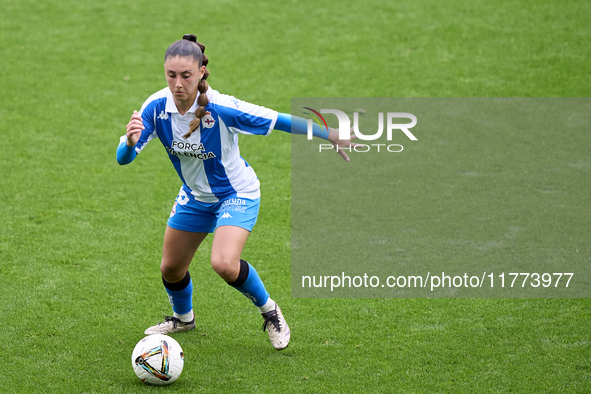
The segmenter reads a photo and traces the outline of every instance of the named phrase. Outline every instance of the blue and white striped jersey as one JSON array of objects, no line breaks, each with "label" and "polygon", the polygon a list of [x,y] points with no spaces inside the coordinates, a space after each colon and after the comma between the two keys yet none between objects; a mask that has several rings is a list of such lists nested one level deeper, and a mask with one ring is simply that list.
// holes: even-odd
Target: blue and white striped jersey
[{"label": "blue and white striped jersey", "polygon": [[242,101],[209,88],[206,94],[210,102],[204,109],[212,114],[204,116],[198,129],[187,139],[182,136],[188,132],[190,122],[196,118],[194,114],[198,106],[196,102],[185,115],[180,115],[173,100],[172,94],[168,87],[154,94],[144,103],[140,112],[145,127],[135,148],[139,154],[147,143],[156,137],[160,139],[175,169],[181,178],[185,192],[201,202],[214,203],[224,198],[233,196],[254,199],[260,197],[260,183],[254,171],[240,155],[238,144],[238,134],[269,135],[273,129],[279,115],[276,111]]}]

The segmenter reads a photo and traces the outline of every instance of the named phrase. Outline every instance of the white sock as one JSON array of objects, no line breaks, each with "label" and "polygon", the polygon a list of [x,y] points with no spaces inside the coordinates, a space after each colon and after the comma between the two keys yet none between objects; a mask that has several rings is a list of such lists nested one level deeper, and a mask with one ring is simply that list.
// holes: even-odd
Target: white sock
[{"label": "white sock", "polygon": [[261,314],[264,313],[274,310],[276,306],[276,303],[269,297],[266,303],[263,305],[259,307],[257,307],[259,311]]},{"label": "white sock", "polygon": [[186,323],[191,322],[194,318],[194,314],[193,310],[191,310],[188,312],[183,314],[179,314],[175,312],[174,313],[174,317],[178,318],[182,322]]}]

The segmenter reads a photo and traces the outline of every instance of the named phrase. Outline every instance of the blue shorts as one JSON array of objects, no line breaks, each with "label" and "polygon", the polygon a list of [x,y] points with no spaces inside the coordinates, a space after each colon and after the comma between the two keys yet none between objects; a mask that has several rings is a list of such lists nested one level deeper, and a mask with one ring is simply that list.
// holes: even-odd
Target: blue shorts
[{"label": "blue shorts", "polygon": [[240,227],[245,229],[251,231],[257,220],[260,203],[260,198],[252,199],[229,197],[216,203],[207,203],[196,201],[192,196],[188,196],[182,188],[174,203],[168,222],[168,226],[178,230],[193,232],[200,232],[213,233],[218,227],[228,225]]}]

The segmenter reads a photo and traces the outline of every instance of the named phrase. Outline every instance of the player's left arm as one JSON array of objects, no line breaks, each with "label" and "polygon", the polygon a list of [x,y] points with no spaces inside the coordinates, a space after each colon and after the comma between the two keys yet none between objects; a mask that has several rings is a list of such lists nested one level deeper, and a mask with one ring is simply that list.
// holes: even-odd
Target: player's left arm
[{"label": "player's left arm", "polygon": [[[273,110],[267,108],[242,101],[230,96],[224,95],[220,95],[216,98],[219,104],[217,108],[219,115],[223,117],[227,127],[232,132],[255,135],[269,135],[273,129],[295,134],[307,135],[307,120],[303,118],[284,113],[279,113]],[[327,130],[314,123],[313,128],[313,135],[329,141],[337,152],[346,161],[351,161],[343,149],[363,145],[351,142],[351,140],[357,137],[353,134],[346,139],[340,139],[339,130],[330,128]]]},{"label": "player's left arm", "polygon": [[[314,123],[312,128],[313,136],[329,141],[337,152],[346,161],[350,161],[348,155],[344,152],[343,147],[345,149],[362,145],[363,144],[352,143],[351,140],[357,137],[354,134],[350,135],[348,139],[340,139],[339,130],[332,128],[321,127],[319,124]],[[289,133],[303,135],[307,135],[308,131],[308,121],[303,118],[284,113],[279,113],[274,128]]]}]

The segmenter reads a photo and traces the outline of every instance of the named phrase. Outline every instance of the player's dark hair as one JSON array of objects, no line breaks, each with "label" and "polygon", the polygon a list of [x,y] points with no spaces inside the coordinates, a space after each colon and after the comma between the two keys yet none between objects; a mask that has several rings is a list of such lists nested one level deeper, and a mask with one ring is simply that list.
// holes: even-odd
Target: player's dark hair
[{"label": "player's dark hair", "polygon": [[[208,58],[204,53],[205,47],[202,43],[198,42],[196,36],[192,34],[185,34],[182,40],[179,40],[170,45],[165,54],[165,61],[170,57],[174,57],[178,56],[183,57],[190,57],[199,63],[199,68],[208,64]],[[189,138],[194,131],[198,128],[201,120],[204,116],[211,113],[205,111],[205,106],[207,106],[209,102],[206,93],[209,87],[207,81],[210,72],[205,67],[205,72],[198,84],[199,95],[197,99],[198,107],[195,113],[196,118],[191,122],[189,131],[182,137]]]}]

